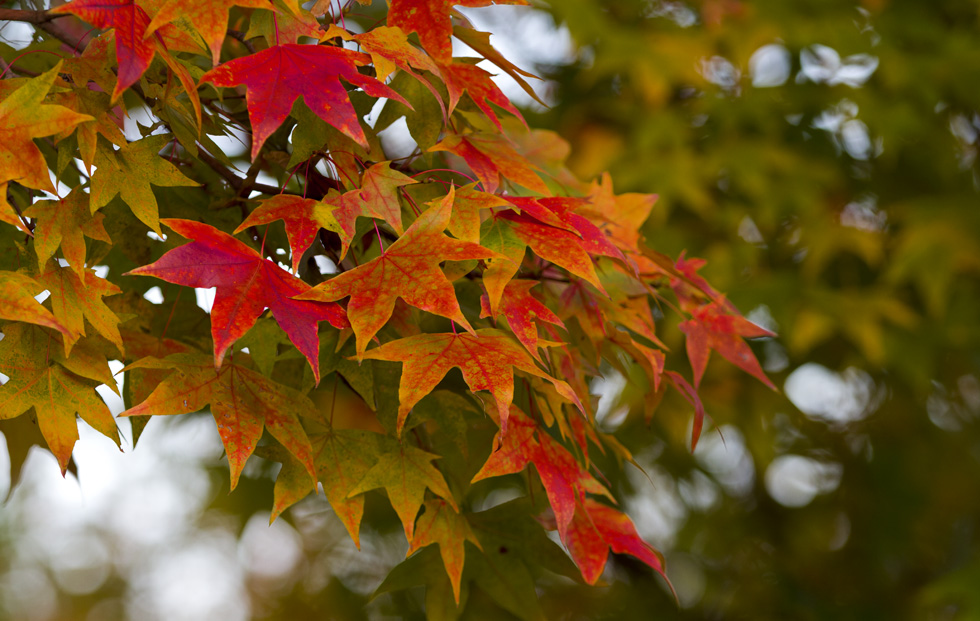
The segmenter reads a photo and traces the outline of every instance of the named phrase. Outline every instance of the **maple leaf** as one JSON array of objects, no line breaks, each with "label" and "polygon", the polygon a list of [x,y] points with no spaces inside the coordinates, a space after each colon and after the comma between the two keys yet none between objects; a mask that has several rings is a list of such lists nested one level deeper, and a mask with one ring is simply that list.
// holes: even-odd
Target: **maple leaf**
[{"label": "maple leaf", "polygon": [[102,143],[96,152],[95,163],[97,170],[91,180],[90,209],[93,214],[106,205],[118,194],[137,217],[159,235],[163,234],[159,225],[159,214],[157,201],[150,184],[163,187],[198,186],[196,182],[188,178],[166,159],[159,157],[159,153],[171,139],[165,135],[152,135],[137,141],[125,144],[116,151]]},{"label": "maple leaf", "polygon": [[251,157],[254,161],[265,141],[288,116],[295,100],[301,96],[309,108],[321,118],[366,148],[368,144],[355,111],[341,82],[341,78],[372,96],[390,98],[412,107],[398,93],[374,78],[358,73],[357,67],[368,63],[371,59],[368,55],[341,48],[319,45],[284,44],[273,46],[255,54],[230,61],[216,67],[203,75],[200,82],[210,82],[221,88],[245,84],[247,106],[252,126],[252,141]]},{"label": "maple leaf", "polygon": [[575,512],[576,503],[584,499],[586,492],[609,495],[608,491],[585,470],[564,446],[555,440],[515,406],[510,406],[510,428],[505,434],[501,432],[496,442],[498,446],[472,480],[473,483],[486,478],[521,472],[529,463],[534,464],[545,488],[549,503],[554,511],[559,534],[564,542]]},{"label": "maple leaf", "polygon": [[36,218],[34,247],[37,255],[39,272],[43,272],[45,264],[53,257],[55,252],[60,246],[65,259],[78,276],[83,283],[86,274],[85,265],[86,250],[84,236],[111,244],[111,240],[103,225],[104,215],[98,214],[92,215],[89,208],[89,195],[84,193],[80,188],[76,188],[64,199],[40,201],[35,203],[23,213],[27,216]]},{"label": "maple leaf", "polygon": [[624,251],[640,255],[640,227],[646,222],[652,209],[658,198],[656,194],[645,194],[633,193],[617,195],[613,193],[612,181],[608,173],[603,173],[599,182],[593,181],[588,197],[589,203],[586,209],[602,219],[604,231],[611,241]]},{"label": "maple leaf", "polygon": [[301,300],[317,300],[331,302],[350,296],[347,311],[350,322],[356,336],[357,354],[362,355],[368,343],[391,317],[396,301],[399,297],[412,306],[453,320],[469,331],[474,331],[460,309],[453,286],[439,268],[439,263],[445,260],[481,259],[493,256],[492,252],[474,243],[452,239],[442,233],[449,221],[454,197],[452,187],[448,195],[430,205],[398,240],[371,261],[334,277],[297,297]]},{"label": "maple leaf", "polygon": [[116,75],[112,68],[109,47],[115,43],[114,31],[108,31],[90,40],[80,56],[70,57],[63,61],[62,72],[71,76],[73,83],[79,86],[87,87],[89,82],[96,83],[104,93],[109,93],[114,90],[117,79]]},{"label": "maple leaf", "polygon": [[545,195],[550,194],[548,187],[536,173],[537,168],[514,148],[514,144],[501,134],[473,133],[464,135],[450,134],[437,144],[431,147],[428,151],[448,151],[462,158],[481,182],[487,192],[495,193],[499,189],[502,179],[506,178],[532,191]]},{"label": "maple leaf", "polygon": [[117,347],[120,353],[124,352],[122,339],[118,328],[119,318],[103,303],[102,298],[122,293],[121,289],[107,280],[90,273],[82,279],[75,270],[62,267],[56,262],[51,261],[46,265],[46,270],[36,278],[51,294],[51,304],[54,315],[68,330],[64,337],[65,354],[68,355],[75,343],[86,334],[85,327],[86,320],[103,336]]},{"label": "maple leaf", "polygon": [[[48,13],[54,15],[68,13],[73,14],[98,28],[113,29],[115,33],[116,56],[119,69],[117,82],[111,97],[113,102],[128,88],[137,82],[149,66],[158,47],[158,38],[146,39],[146,30],[150,20],[145,10],[133,0],[74,0],[67,4],[51,9]],[[162,46],[162,37],[159,42]]]},{"label": "maple leaf", "polygon": [[505,287],[499,305],[495,312],[491,310],[489,296],[485,295],[481,297],[481,304],[482,308],[481,317],[488,317],[503,314],[514,334],[537,361],[542,362],[538,350],[538,333],[536,320],[543,321],[564,327],[560,318],[530,294],[530,289],[539,283],[538,281],[528,280],[512,280]]},{"label": "maple leaf", "polygon": [[[329,429],[324,432],[310,434],[316,472],[332,508],[347,530],[355,544],[359,549],[359,529],[364,510],[364,495],[352,491],[378,461],[380,449],[380,435],[369,431],[346,429]],[[317,489],[311,483],[302,464],[294,459],[273,454],[273,458],[280,460],[283,464],[274,489],[274,504],[271,521],[288,508]]]},{"label": "maple leaf", "polygon": [[10,378],[0,388],[0,419],[9,419],[19,416],[33,407],[43,436],[65,475],[75,442],[78,438],[76,414],[98,431],[119,444],[118,433],[112,415],[94,388],[97,383],[103,383],[107,375],[111,386],[115,386],[104,357],[73,355],[70,359],[60,355],[61,347],[56,337],[43,329],[12,322],[3,327],[4,338],[0,342],[0,371]]},{"label": "maple leaf", "polygon": [[55,329],[67,336],[71,334],[70,330],[66,327],[46,308],[36,301],[35,297],[46,288],[28,275],[15,272],[0,271],[0,289],[3,293],[2,305],[0,303],[0,319],[30,323]]},{"label": "maple leaf", "polygon": [[520,112],[492,80],[491,74],[476,65],[463,62],[454,62],[447,64],[439,64],[440,71],[449,95],[449,113],[452,113],[463,93],[467,92],[476,105],[494,124],[502,133],[503,129],[499,119],[490,104],[494,104],[515,115],[521,122],[526,124]]},{"label": "maple leaf", "polygon": [[316,412],[312,402],[298,391],[278,383],[234,361],[228,361],[216,370],[212,359],[200,354],[183,353],[171,355],[164,359],[144,358],[123,369],[174,369],[143,402],[123,412],[120,416],[185,414],[199,411],[209,404],[228,457],[232,490],[236,486],[245,463],[255,449],[264,429],[268,429],[272,436],[303,464],[314,482],[316,478],[311,444],[297,416],[315,418]]},{"label": "maple leaf", "polygon": [[448,502],[436,498],[426,501],[424,512],[418,521],[407,555],[431,544],[438,544],[443,563],[451,582],[457,606],[460,600],[460,585],[465,556],[465,541],[469,540],[481,551],[482,547],[465,517]]},{"label": "maple leaf", "polygon": [[532,98],[543,106],[548,105],[543,102],[534,90],[523,78],[527,77],[541,80],[539,77],[521,69],[502,56],[490,43],[491,33],[478,31],[473,29],[460,26],[455,26],[452,34],[464,43],[482,55],[488,60],[502,69]]},{"label": "maple leaf", "polygon": [[337,231],[341,240],[340,258],[345,257],[356,231],[356,221],[358,217],[372,217],[384,220],[400,235],[404,233],[401,212],[401,207],[398,196],[398,188],[416,183],[414,179],[391,168],[388,162],[381,162],[370,167],[363,174],[360,188],[349,191],[337,197],[329,197],[325,200],[335,208],[332,214],[340,228]]},{"label": "maple leaf", "polygon": [[[87,170],[91,171],[97,146],[99,134],[115,145],[126,145],[126,139],[120,128],[123,124],[122,118],[116,115],[112,109],[108,94],[83,87],[52,95],[52,101],[73,110],[93,117],[94,121],[81,124],[75,129],[79,148],[79,154]],[[57,140],[67,138],[73,130],[69,128],[55,139]]]},{"label": "maple leaf", "polygon": [[441,62],[451,61],[452,53],[451,39],[452,27],[450,15],[453,6],[482,7],[498,4],[527,5],[527,0],[391,0],[387,18],[389,26],[397,26],[406,33],[417,32],[423,47],[434,57]]},{"label": "maple leaf", "polygon": [[32,142],[33,138],[59,134],[94,118],[57,105],[41,105],[59,72],[62,65],[60,61],[55,67],[39,76],[27,81],[0,101],[0,183],[5,188],[7,182],[12,180],[25,186],[57,193],[50,179],[47,165],[38,147]]},{"label": "maple leaf", "polygon": [[751,349],[742,338],[774,337],[775,334],[747,320],[739,315],[731,314],[724,305],[716,300],[693,309],[691,318],[679,325],[680,330],[686,334],[686,342],[687,352],[694,372],[695,386],[699,386],[705,370],[712,349],[762,382],[773,390],[777,390],[774,384],[768,379]]},{"label": "maple leaf", "polygon": [[33,236],[33,232],[27,225],[25,221],[8,201],[7,196],[8,182],[0,183],[0,220],[9,224],[17,228],[29,236]]},{"label": "maple leaf", "polygon": [[582,215],[575,213],[576,209],[588,204],[587,199],[572,197],[507,197],[508,202],[516,206],[524,213],[548,225],[564,229],[577,234],[582,238],[580,245],[587,253],[597,256],[606,256],[626,260],[621,250],[614,245],[602,230]]},{"label": "maple leaf", "polygon": [[167,0],[146,27],[144,37],[147,37],[166,24],[182,18],[186,19],[201,35],[208,44],[214,65],[218,65],[222,43],[226,35],[228,24],[228,14],[231,7],[236,6],[247,8],[271,8],[269,0],[211,0],[204,2],[181,0]]},{"label": "maple leaf", "polygon": [[264,224],[278,220],[284,221],[292,255],[292,269],[296,272],[303,254],[313,243],[320,229],[324,228],[342,234],[343,230],[333,213],[336,208],[326,202],[289,195],[282,194],[261,201],[259,207],[252,211],[233,233],[237,234],[252,226]]},{"label": "maple leaf", "polygon": [[424,493],[426,488],[444,499],[458,512],[458,508],[451,492],[442,474],[431,464],[438,456],[382,436],[381,441],[383,448],[378,460],[348,495],[352,496],[378,488],[384,488],[393,507],[401,520],[409,544],[414,541],[415,520],[423,503]]},{"label": "maple leaf", "polygon": [[509,205],[506,199],[497,195],[475,189],[476,183],[460,187],[456,190],[452,216],[448,224],[448,230],[459,239],[476,243],[480,243],[481,212],[485,209]]},{"label": "maple leaf", "polygon": [[513,368],[550,381],[561,395],[581,409],[581,403],[570,387],[564,382],[551,377],[536,367],[526,351],[506,333],[492,329],[480,329],[472,335],[451,333],[421,334],[390,342],[362,354],[362,358],[404,362],[399,389],[399,403],[397,430],[399,434],[412,407],[433,390],[451,368],[457,367],[461,370],[464,380],[472,391],[489,390],[496,401],[497,409],[501,414],[501,428],[505,430],[514,392]]},{"label": "maple leaf", "polygon": [[587,583],[594,585],[604,570],[610,549],[616,553],[632,555],[651,567],[665,579],[673,592],[673,588],[666,576],[664,559],[660,553],[640,538],[631,520],[624,513],[587,497],[577,507],[569,529],[566,544],[571,555]]},{"label": "maple leaf", "polygon": [[180,285],[203,288],[217,287],[211,314],[211,330],[214,343],[214,367],[219,369],[227,349],[248,331],[265,308],[269,308],[277,322],[300,352],[308,359],[318,383],[319,375],[317,326],[319,321],[327,321],[340,329],[349,325],[342,309],[338,304],[291,299],[309,290],[309,286],[270,261],[265,260],[254,250],[242,242],[206,224],[177,219],[164,219],[163,223],[180,235],[193,241],[168,252],[152,264],[130,271],[126,275],[149,275]]}]

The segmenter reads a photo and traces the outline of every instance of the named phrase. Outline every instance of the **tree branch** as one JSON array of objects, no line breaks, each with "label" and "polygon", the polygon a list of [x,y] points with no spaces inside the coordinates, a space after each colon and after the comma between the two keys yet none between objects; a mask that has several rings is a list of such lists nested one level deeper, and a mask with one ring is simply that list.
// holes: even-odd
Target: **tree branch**
[{"label": "tree branch", "polygon": [[69,16],[69,14],[50,14],[44,10],[28,10],[0,8],[0,21],[19,21],[39,25],[61,17]]},{"label": "tree branch", "polygon": [[[241,190],[246,180],[239,177],[199,146],[197,157],[211,168],[220,176],[227,181],[232,188],[237,192]],[[260,183],[251,183],[251,189],[269,194],[280,194],[280,188]]]}]

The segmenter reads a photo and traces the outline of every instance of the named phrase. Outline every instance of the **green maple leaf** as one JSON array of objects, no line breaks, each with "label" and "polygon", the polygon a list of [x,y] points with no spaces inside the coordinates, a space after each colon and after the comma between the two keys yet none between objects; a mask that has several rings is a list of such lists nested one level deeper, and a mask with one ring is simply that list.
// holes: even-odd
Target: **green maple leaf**
[{"label": "green maple leaf", "polygon": [[153,135],[125,145],[116,151],[100,140],[95,157],[96,172],[91,179],[90,209],[93,214],[108,203],[118,194],[137,217],[159,235],[163,235],[159,223],[159,209],[151,185],[163,187],[195,186],[199,184],[183,175],[176,167],[157,155],[171,138],[166,135]]},{"label": "green maple leaf", "polygon": [[392,505],[402,522],[407,539],[411,543],[414,537],[415,519],[423,503],[424,493],[426,488],[443,498],[458,512],[458,508],[443,476],[431,463],[438,456],[385,437],[382,441],[387,446],[387,450],[381,454],[377,462],[350,492],[351,496],[377,488],[385,488]]}]

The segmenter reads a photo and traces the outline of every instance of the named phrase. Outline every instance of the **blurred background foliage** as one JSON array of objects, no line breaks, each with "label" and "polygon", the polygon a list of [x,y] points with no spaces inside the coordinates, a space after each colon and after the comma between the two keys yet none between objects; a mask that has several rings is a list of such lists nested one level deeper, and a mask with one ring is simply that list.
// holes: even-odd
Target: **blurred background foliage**
[{"label": "blurred background foliage", "polygon": [[[552,105],[527,111],[530,126],[554,129],[571,143],[570,169],[586,180],[608,169],[617,192],[656,192],[661,197],[645,230],[650,245],[662,253],[707,259],[701,273],[745,313],[781,336],[752,344],[781,392],[775,394],[722,361],[710,363],[701,392],[714,423],[693,456],[688,450],[690,406],[668,395],[650,422],[643,419],[641,385],[611,369],[599,391],[602,425],[622,440],[641,466],[609,481],[644,535],[665,553],[680,606],[648,569],[625,558],[610,566],[600,588],[589,588],[558,576],[539,576],[537,596],[548,619],[980,619],[980,165],[976,159],[980,129],[980,4],[975,0],[689,0],[562,0],[528,10],[493,7],[464,14],[546,79],[541,96]],[[40,452],[0,514],[0,615],[15,619],[211,618],[423,618],[420,590],[370,596],[406,551],[394,517],[369,525],[363,551],[356,551],[323,499],[310,499],[267,528],[273,471],[257,459],[234,495],[228,495],[209,421],[151,425],[134,455],[86,458],[85,441],[76,450],[82,484],[57,481]],[[663,340],[674,350],[685,347],[675,325],[662,325]],[[485,618],[476,591],[464,618]]]}]

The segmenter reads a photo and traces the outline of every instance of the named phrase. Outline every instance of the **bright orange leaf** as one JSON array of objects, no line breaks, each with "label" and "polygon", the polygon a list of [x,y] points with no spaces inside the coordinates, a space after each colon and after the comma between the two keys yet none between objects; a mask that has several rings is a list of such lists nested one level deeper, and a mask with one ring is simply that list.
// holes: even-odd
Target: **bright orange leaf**
[{"label": "bright orange leaf", "polygon": [[61,106],[41,104],[62,67],[60,61],[54,68],[37,77],[27,81],[0,101],[0,185],[12,180],[25,186],[55,193],[55,188],[50,179],[47,165],[39,149],[33,142],[33,138],[55,135],[70,129],[81,123],[93,120],[92,116],[79,113]]},{"label": "bright orange leaf", "polygon": [[313,300],[331,302],[350,296],[347,312],[357,339],[357,353],[362,355],[369,342],[391,317],[396,301],[399,297],[414,307],[451,319],[472,332],[472,327],[462,314],[452,285],[439,268],[441,262],[447,260],[481,259],[493,256],[492,252],[476,244],[453,239],[443,234],[450,218],[454,194],[451,189],[446,197],[433,203],[398,240],[372,261],[338,275],[299,296],[298,300]]},{"label": "bright orange leaf", "polygon": [[362,358],[404,362],[399,389],[399,405],[397,427],[399,434],[412,407],[433,390],[451,368],[458,367],[471,391],[488,390],[493,396],[501,416],[501,428],[505,430],[514,392],[513,368],[550,381],[561,395],[581,409],[579,398],[565,382],[554,379],[539,369],[523,348],[505,332],[483,328],[472,335],[450,333],[417,335],[390,342],[362,354]]}]

